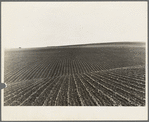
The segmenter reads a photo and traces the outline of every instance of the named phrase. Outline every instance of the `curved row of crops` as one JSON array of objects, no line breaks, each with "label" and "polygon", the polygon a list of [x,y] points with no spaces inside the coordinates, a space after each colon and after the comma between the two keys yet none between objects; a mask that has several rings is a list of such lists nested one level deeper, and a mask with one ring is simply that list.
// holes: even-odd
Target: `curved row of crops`
[{"label": "curved row of crops", "polygon": [[[37,79],[30,81],[23,82],[22,84],[20,83],[8,86],[8,89],[5,90],[4,99],[4,105],[16,106],[17,105],[28,106],[32,105],[37,106],[139,106],[144,106],[145,104],[145,83],[144,79],[145,79],[144,73],[145,75],[144,67],[132,67],[134,68],[120,69],[114,69],[110,71],[106,71],[94,72],[71,75],[64,75],[56,77],[52,79],[47,78],[43,79]],[[126,69],[129,74],[129,76],[125,75]]]},{"label": "curved row of crops", "polygon": [[43,49],[39,50],[7,51],[5,54],[4,75],[4,79],[6,83],[22,81],[23,80],[28,80],[36,78],[49,78],[64,75],[69,75],[94,71],[106,70],[116,68],[123,67],[140,65],[144,65],[145,63],[145,59],[144,48],[139,48],[140,54],[136,55],[138,48],[134,48],[134,52],[130,51],[126,48],[109,48],[103,47],[101,48],[90,48],[69,48],[42,50]]},{"label": "curved row of crops", "polygon": [[85,106],[144,106],[145,104],[145,49],[142,47],[115,47],[81,48],[55,48],[23,50],[11,51],[5,51],[4,78],[4,82],[6,82],[8,86],[4,91],[4,105],[9,106],[15,106],[19,105],[24,106]]}]

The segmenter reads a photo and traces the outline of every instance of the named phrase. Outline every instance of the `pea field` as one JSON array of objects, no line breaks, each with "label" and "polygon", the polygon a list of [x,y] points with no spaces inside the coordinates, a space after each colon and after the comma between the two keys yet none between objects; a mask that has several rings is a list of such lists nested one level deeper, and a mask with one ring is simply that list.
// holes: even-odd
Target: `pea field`
[{"label": "pea field", "polygon": [[69,46],[49,47],[41,48],[17,49],[5,50],[4,59],[4,82],[8,85],[4,90],[4,106],[145,106],[146,102],[146,73],[145,69],[146,65],[146,58],[145,45],[135,43],[133,44],[110,44],[106,43],[108,44]]}]

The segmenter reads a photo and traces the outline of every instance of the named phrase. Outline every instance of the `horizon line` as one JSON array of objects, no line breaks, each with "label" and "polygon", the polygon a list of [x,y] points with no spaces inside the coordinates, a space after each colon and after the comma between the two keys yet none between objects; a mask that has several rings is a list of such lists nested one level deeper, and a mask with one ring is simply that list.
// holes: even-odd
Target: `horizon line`
[{"label": "horizon line", "polygon": [[20,47],[22,46],[18,47],[14,47],[10,48],[12,47],[8,48],[4,48],[4,50],[15,49],[23,49],[21,48],[25,49],[29,49],[38,48],[43,48],[47,47],[51,48],[54,47],[52,48],[57,47],[67,47],[71,46],[69,47],[74,46],[79,46],[92,45],[97,45],[95,44],[99,45],[108,44],[106,43],[110,44],[114,44],[115,43],[117,44],[120,43],[118,44],[122,43],[120,44],[127,43],[139,43],[140,44],[141,43],[146,44],[146,42],[144,41],[128,41],[124,42],[118,41],[120,42],[108,42],[94,43],[90,43],[78,44],[66,45],[62,45],[50,46],[46,45],[48,46],[34,47]]}]

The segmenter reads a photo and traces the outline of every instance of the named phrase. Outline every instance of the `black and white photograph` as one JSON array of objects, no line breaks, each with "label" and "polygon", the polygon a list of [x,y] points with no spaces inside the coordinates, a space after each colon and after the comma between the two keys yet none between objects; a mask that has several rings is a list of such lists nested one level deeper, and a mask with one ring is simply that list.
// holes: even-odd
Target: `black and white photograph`
[{"label": "black and white photograph", "polygon": [[[108,113],[107,109],[128,109],[128,113],[132,118],[133,112],[129,112],[129,108],[134,109],[135,112],[139,112],[144,115],[139,119],[147,118],[148,97],[147,56],[148,45],[147,40],[147,2],[134,1],[130,2],[80,2],[28,2],[2,2],[1,5],[1,24],[2,64],[2,80],[7,86],[2,92],[2,104],[4,113],[2,113],[6,121],[6,112],[11,113],[8,109],[12,108],[18,109],[23,118],[23,111],[27,111],[29,108],[35,111],[36,109],[43,111],[42,109],[46,109],[50,114],[51,109],[57,108],[71,109],[80,110],[86,112],[88,108],[99,109],[99,113],[95,110],[97,115],[101,113]],[[30,118],[30,120],[38,120],[38,111],[37,113],[37,117]],[[71,118],[63,116],[62,119],[71,120]],[[93,120],[97,120],[99,118],[93,118]],[[120,116],[116,118],[123,119]],[[123,120],[128,119],[126,116]],[[138,111],[140,107],[142,110]],[[13,120],[18,119],[14,117]]]}]

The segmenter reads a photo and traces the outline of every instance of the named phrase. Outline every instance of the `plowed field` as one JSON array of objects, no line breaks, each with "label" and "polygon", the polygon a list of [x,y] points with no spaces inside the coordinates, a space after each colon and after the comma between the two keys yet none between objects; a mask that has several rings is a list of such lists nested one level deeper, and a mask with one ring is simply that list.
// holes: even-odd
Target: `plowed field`
[{"label": "plowed field", "polygon": [[145,74],[145,47],[133,46],[97,46],[87,47],[71,47],[63,47],[31,49],[27,49],[9,50],[5,51],[4,76],[4,81],[7,85],[4,91],[4,105],[7,106],[145,106],[145,89],[146,85]]}]

